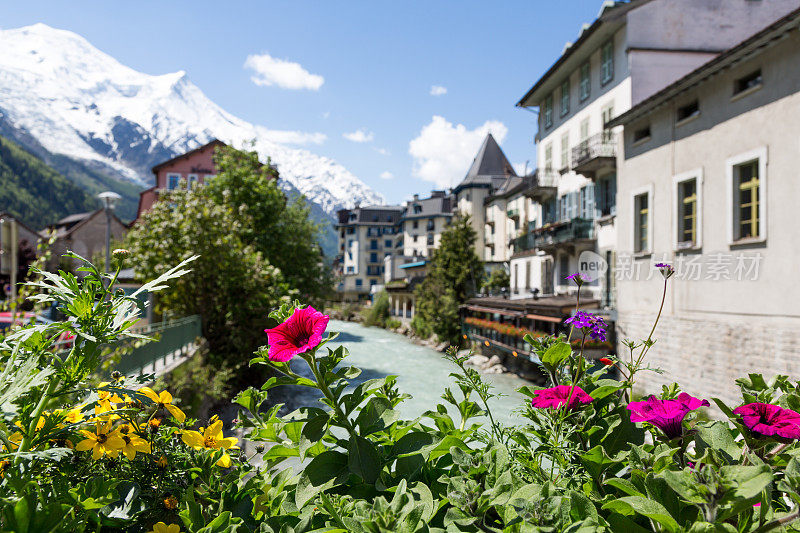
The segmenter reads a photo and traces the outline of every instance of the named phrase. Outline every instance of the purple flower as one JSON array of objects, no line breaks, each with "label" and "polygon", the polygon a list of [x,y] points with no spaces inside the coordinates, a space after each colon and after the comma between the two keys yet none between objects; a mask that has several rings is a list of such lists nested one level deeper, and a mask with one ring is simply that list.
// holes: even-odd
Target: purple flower
[{"label": "purple flower", "polygon": [[667,279],[673,275],[675,271],[672,265],[665,263],[655,263],[655,267],[659,269],[664,278]]},{"label": "purple flower", "polygon": [[268,358],[273,361],[285,362],[291,359],[296,355],[310,351],[321,343],[323,334],[329,321],[329,316],[323,314],[310,306],[302,309],[296,309],[288,319],[274,328],[266,329],[269,345]]},{"label": "purple flower", "polygon": [[584,335],[588,334],[591,339],[600,342],[606,340],[606,330],[608,326],[601,317],[584,311],[579,311],[574,315],[566,319],[564,324],[569,324],[574,327],[581,330]]},{"label": "purple flower", "polygon": [[771,404],[763,403],[749,403],[736,408],[733,413],[741,416],[744,425],[758,437],[768,437],[773,436],[795,440],[800,439],[800,413]]},{"label": "purple flower", "polygon": [[587,276],[581,273],[577,272],[566,276],[565,280],[572,281],[580,287],[583,283],[592,281]]},{"label": "purple flower", "polygon": [[583,404],[590,404],[594,399],[578,386],[559,385],[551,388],[541,389],[534,391],[535,396],[531,402],[533,407],[542,409],[545,408],[557,408],[566,404],[569,397],[568,410],[573,410]]},{"label": "purple flower", "polygon": [[701,407],[710,405],[708,401],[693,397],[686,393],[681,393],[677,399],[663,400],[652,396],[644,401],[636,402],[630,402],[627,407],[631,411],[630,420],[634,422],[647,422],[662,430],[669,440],[683,435],[683,420],[688,413]]}]

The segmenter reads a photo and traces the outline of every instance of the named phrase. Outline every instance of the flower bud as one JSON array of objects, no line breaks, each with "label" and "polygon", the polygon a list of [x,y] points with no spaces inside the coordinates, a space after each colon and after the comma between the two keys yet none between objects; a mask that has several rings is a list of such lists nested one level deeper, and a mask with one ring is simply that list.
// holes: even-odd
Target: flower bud
[{"label": "flower bud", "polygon": [[262,444],[258,444],[255,449],[258,454],[263,453],[265,449],[265,446]]},{"label": "flower bud", "polygon": [[130,251],[126,249],[119,248],[112,251],[112,255],[115,259],[119,260],[123,260],[131,255]]}]

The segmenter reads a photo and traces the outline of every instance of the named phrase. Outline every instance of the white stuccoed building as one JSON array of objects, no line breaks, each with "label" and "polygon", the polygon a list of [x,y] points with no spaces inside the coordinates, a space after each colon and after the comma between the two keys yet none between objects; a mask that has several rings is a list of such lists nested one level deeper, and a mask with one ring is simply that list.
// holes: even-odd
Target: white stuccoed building
[{"label": "white stuccoed building", "polygon": [[740,398],[735,380],[752,372],[800,377],[800,314],[797,310],[800,249],[798,158],[800,154],[800,9],[779,20],[660,91],[611,122],[614,127],[624,126],[624,145],[618,157],[618,333],[621,338],[646,339],[661,300],[663,279],[651,266],[659,261],[673,264],[677,271],[670,281],[664,309],[647,362],[666,371],[664,375],[646,372],[638,382],[649,392],[657,392],[662,384],[677,381],[686,391],[709,398],[715,395],[733,403]]}]

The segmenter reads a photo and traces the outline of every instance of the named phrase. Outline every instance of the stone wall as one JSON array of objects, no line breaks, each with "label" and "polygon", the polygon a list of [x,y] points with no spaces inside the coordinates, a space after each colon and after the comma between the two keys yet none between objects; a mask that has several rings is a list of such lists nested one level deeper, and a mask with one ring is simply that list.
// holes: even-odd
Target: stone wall
[{"label": "stone wall", "polygon": [[[645,363],[663,370],[663,374],[647,371],[641,372],[636,384],[637,391],[644,393],[659,393],[662,385],[676,382],[688,393],[704,398],[718,397],[731,406],[742,402],[735,380],[751,373],[762,373],[767,380],[776,374],[787,374],[794,380],[800,379],[800,319],[712,314],[692,317],[662,316],[653,338],[657,340],[648,353]],[[655,310],[649,314],[620,313],[618,321],[618,339],[646,339],[655,318]],[[618,353],[620,358],[628,358],[628,350],[620,344]]]}]

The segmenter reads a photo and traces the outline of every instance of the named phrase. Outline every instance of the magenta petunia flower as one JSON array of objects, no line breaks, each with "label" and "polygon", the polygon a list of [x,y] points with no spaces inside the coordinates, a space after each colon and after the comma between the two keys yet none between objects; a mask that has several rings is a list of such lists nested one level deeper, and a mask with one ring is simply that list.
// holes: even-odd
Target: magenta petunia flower
[{"label": "magenta petunia flower", "polygon": [[663,400],[652,396],[643,401],[629,403],[627,407],[631,412],[630,418],[631,422],[647,422],[662,430],[669,440],[683,435],[683,420],[688,413],[701,407],[710,405],[708,401],[693,397],[686,393],[681,393],[677,399]]},{"label": "magenta petunia flower", "polygon": [[567,403],[567,398],[569,398],[568,410],[573,410],[582,404],[589,404],[594,399],[590,396],[578,386],[559,385],[555,387],[534,391],[535,396],[532,400],[532,406],[536,408],[557,408]]},{"label": "magenta petunia flower", "polygon": [[800,439],[800,413],[771,404],[761,403],[751,403],[740,406],[733,410],[734,414],[740,415],[745,426],[757,436],[767,437],[774,436],[790,439]]},{"label": "magenta petunia flower", "polygon": [[269,359],[273,361],[286,362],[296,355],[307,352],[320,344],[330,317],[309,306],[302,309],[296,309],[288,319],[274,328],[264,330],[268,336],[269,349],[268,354]]}]

